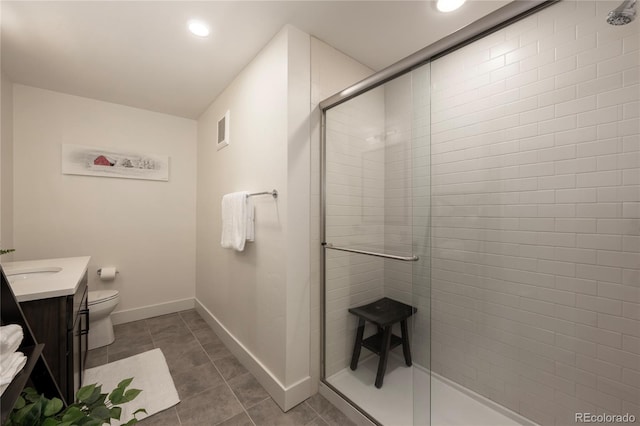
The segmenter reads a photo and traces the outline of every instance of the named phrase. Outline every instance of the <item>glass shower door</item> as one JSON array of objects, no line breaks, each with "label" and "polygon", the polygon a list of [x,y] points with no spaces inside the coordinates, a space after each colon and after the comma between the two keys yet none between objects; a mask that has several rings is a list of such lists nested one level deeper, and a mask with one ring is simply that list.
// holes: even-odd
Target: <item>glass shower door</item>
[{"label": "glass shower door", "polygon": [[[428,233],[429,191],[428,66],[424,66],[326,111],[325,166],[325,242],[324,381],[369,417],[382,425],[429,424],[429,364],[429,338]],[[378,372],[380,356],[363,346],[357,360],[357,367],[352,370],[359,318],[348,310],[375,302],[382,299],[417,308],[417,312],[408,318],[409,358],[400,344],[389,352],[386,368],[381,380]],[[383,334],[376,324],[365,320],[364,338]],[[401,321],[391,328],[395,336],[402,338]],[[376,376],[382,383],[376,387]],[[421,194],[414,200],[416,190]],[[416,377],[424,379],[418,384]]]}]

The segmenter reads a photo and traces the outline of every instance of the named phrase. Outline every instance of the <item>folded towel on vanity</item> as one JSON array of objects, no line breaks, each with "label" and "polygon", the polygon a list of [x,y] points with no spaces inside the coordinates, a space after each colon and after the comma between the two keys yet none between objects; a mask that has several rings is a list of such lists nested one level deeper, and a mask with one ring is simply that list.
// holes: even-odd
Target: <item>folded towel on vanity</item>
[{"label": "folded towel on vanity", "polygon": [[16,351],[21,343],[23,339],[23,331],[21,326],[16,324],[11,324],[4,326],[0,327],[0,356],[8,355]]},{"label": "folded towel on vanity", "polygon": [[0,357],[0,379],[5,376],[5,372],[9,372],[14,369],[14,365],[19,359],[21,352],[13,352],[8,354],[2,354]]},{"label": "folded towel on vanity", "polygon": [[27,360],[26,356],[20,352],[14,352],[9,354],[4,354],[1,356],[0,367],[0,394],[2,394],[12,381],[16,375],[20,372],[25,365]]},{"label": "folded towel on vanity", "polygon": [[243,251],[247,235],[247,204],[248,192],[243,191],[223,195],[222,201],[222,227],[221,246],[224,248],[231,248],[239,251]]}]

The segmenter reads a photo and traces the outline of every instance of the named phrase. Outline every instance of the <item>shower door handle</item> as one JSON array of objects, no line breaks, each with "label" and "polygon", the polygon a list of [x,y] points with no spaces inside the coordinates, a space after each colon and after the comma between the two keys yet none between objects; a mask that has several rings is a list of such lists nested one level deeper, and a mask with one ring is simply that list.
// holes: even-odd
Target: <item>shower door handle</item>
[{"label": "shower door handle", "polygon": [[368,255],[385,258],[403,261],[418,261],[419,257],[415,255],[411,256],[400,256],[382,253],[361,250],[353,249],[342,247],[335,246],[331,243],[323,242],[322,245],[326,248],[334,250],[343,251],[353,253]]}]

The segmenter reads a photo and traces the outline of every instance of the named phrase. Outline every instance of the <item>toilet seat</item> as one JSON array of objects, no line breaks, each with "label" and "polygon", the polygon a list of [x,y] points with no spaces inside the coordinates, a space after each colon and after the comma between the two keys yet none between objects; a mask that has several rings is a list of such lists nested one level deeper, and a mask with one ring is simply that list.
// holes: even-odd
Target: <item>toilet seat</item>
[{"label": "toilet seat", "polygon": [[92,291],[88,292],[88,304],[89,306],[108,301],[117,298],[119,294],[117,290],[98,290],[96,291]]}]

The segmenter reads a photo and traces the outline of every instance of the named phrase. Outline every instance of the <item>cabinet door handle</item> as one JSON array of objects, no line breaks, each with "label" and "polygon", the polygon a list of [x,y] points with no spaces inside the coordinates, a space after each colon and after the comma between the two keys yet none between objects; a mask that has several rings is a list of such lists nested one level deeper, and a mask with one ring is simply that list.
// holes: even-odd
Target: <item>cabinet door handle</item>
[{"label": "cabinet door handle", "polygon": [[80,314],[85,315],[86,318],[85,319],[86,330],[83,330],[83,333],[80,334],[87,334],[89,333],[90,325],[90,311],[87,307],[87,309],[83,309],[79,311]]}]

